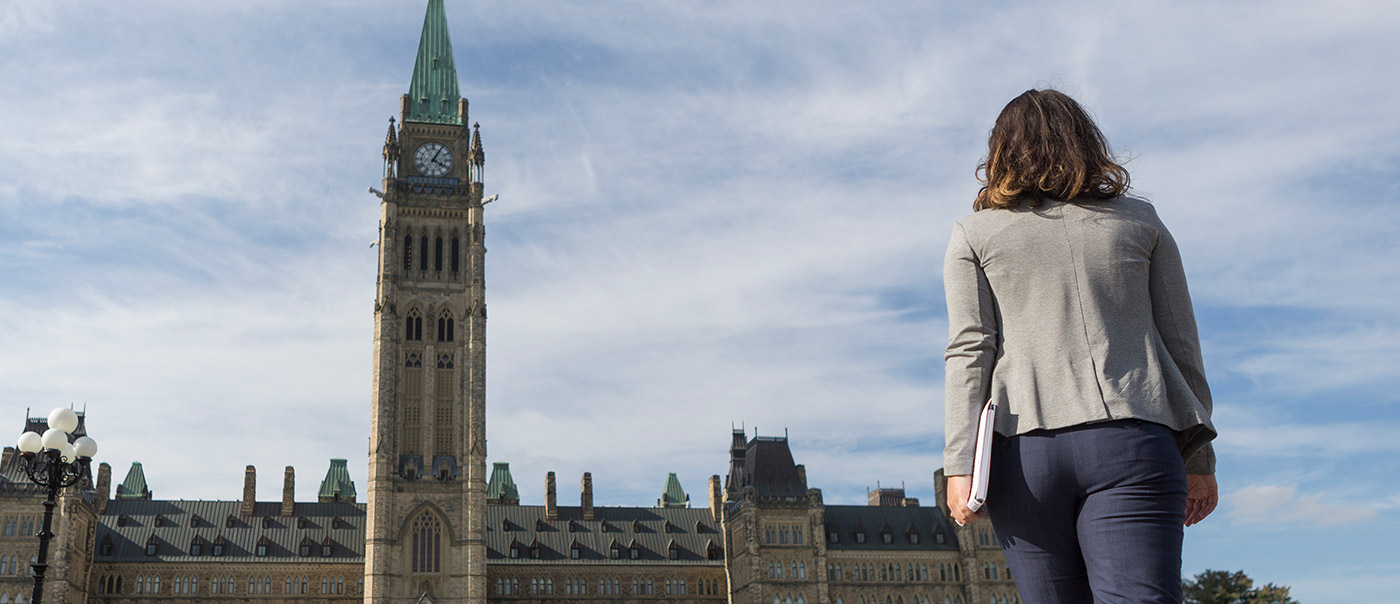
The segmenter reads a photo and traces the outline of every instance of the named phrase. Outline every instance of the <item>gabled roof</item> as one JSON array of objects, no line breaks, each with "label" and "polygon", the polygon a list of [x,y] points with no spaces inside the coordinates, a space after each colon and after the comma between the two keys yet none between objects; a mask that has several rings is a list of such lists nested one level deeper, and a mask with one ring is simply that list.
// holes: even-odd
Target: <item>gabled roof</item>
[{"label": "gabled roof", "polygon": [[[363,564],[366,521],[364,505],[346,502],[324,503],[296,503],[296,516],[280,516],[281,502],[255,503],[252,517],[239,516],[241,501],[169,501],[128,499],[111,501],[98,520],[95,542],[112,544],[107,554],[99,546],[94,556],[94,562],[213,562],[212,548],[205,547],[199,556],[191,555],[191,543],[224,544],[221,560],[231,562],[262,563]],[[299,556],[299,546],[306,539],[319,544],[331,542],[331,557],[322,557],[318,547],[310,557]],[[157,545],[156,556],[145,556],[145,546],[153,537]],[[256,557],[256,547],[260,542],[267,545],[267,557]],[[154,520],[159,515],[167,519],[157,527]],[[193,515],[199,515],[201,522],[190,522]]]},{"label": "gabled roof", "polygon": [[690,499],[683,489],[675,472],[668,473],[668,477],[662,497],[658,501],[657,506],[665,508],[677,507],[684,508],[688,508],[690,504]]},{"label": "gabled roof", "polygon": [[[827,550],[859,550],[920,551],[957,550],[955,533],[949,526],[950,522],[938,507],[843,506],[830,504],[824,508],[825,530],[838,533],[838,540],[834,543],[828,540]],[[858,543],[854,537],[855,532],[867,532],[866,543]],[[881,532],[891,532],[892,542],[887,544],[877,535]],[[938,543],[936,535],[944,534],[944,543]],[[909,534],[918,534],[916,543],[909,538]],[[871,533],[869,527],[880,527],[875,533]],[[902,531],[896,531],[893,527],[907,527]]]},{"label": "gabled roof", "polygon": [[147,486],[141,462],[135,461],[132,465],[125,479],[118,487],[115,494],[115,499],[150,499],[152,495]]},{"label": "gabled roof", "polygon": [[[709,560],[709,544],[721,541],[719,526],[709,509],[601,507],[594,509],[594,520],[584,519],[580,507],[558,507],[558,520],[546,519],[544,506],[497,505],[487,504],[486,511],[487,558],[489,564],[601,565],[723,565],[723,560]],[[539,544],[539,558],[509,558],[511,542]],[[677,560],[669,560],[669,548],[673,542],[680,551]],[[611,558],[611,549],[614,545],[625,550],[620,559]],[[574,544],[580,548],[580,558],[571,558],[571,548]],[[639,550],[638,558],[632,559],[629,549]],[[668,522],[675,528],[669,533],[664,528]],[[567,530],[571,522],[577,530]]]},{"label": "gabled roof", "polygon": [[347,468],[345,459],[331,459],[328,471],[320,486],[318,498],[321,502],[336,501],[356,501],[356,490]]},{"label": "gabled roof", "polygon": [[408,95],[409,99],[409,112],[405,117],[405,121],[451,124],[461,125],[457,106],[460,95],[443,0],[429,0]]}]

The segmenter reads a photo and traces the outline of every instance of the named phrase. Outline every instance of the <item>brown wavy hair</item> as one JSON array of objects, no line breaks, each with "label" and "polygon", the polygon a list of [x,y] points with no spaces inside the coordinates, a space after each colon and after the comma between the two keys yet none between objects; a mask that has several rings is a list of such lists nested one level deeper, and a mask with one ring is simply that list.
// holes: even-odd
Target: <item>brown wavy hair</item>
[{"label": "brown wavy hair", "polygon": [[1031,207],[1037,207],[1047,199],[1068,200],[1083,198],[1100,200],[1111,199],[1125,194],[1130,186],[1129,172],[1112,158],[1106,139],[1084,109],[1068,95],[1052,89],[1027,91],[1008,103],[998,117],[990,134],[988,156],[976,167],[977,180],[983,184],[975,199],[974,210],[1014,207],[1029,197]]}]

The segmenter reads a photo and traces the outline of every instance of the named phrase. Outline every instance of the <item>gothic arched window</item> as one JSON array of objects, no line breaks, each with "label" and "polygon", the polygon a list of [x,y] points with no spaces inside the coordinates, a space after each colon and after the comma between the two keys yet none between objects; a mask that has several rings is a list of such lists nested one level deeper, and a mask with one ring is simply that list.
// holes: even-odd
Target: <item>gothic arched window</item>
[{"label": "gothic arched window", "polygon": [[460,251],[459,238],[455,236],[451,238],[450,251],[450,268],[451,272],[455,273],[459,272],[460,264]]},{"label": "gothic arched window", "polygon": [[404,239],[402,257],[403,255],[403,267],[406,272],[412,269],[412,235],[405,235]]},{"label": "gothic arched window", "polygon": [[420,259],[419,266],[420,270],[425,271],[428,269],[428,254],[429,238],[425,235],[420,238]]},{"label": "gothic arched window", "polygon": [[422,318],[417,309],[409,310],[406,321],[405,339],[411,341],[422,341]]},{"label": "gothic arched window", "polygon": [[444,311],[438,320],[437,327],[437,339],[441,342],[452,342],[455,338],[455,322],[450,311]]},{"label": "gothic arched window", "polygon": [[442,237],[437,237],[435,241],[434,256],[434,270],[439,272],[442,271],[443,264],[444,242]]},{"label": "gothic arched window", "polygon": [[429,512],[424,512],[417,517],[412,524],[411,561],[412,572],[419,573],[435,573],[440,572],[440,567],[442,531],[442,523],[437,516]]}]

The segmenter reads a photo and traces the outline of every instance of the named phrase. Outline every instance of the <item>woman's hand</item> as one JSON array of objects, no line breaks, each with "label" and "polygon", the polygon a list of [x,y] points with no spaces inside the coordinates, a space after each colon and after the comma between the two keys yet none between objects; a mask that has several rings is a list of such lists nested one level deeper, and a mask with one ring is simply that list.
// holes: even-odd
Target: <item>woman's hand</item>
[{"label": "woman's hand", "polygon": [[[1205,518],[1216,508],[1218,501],[1218,489],[1216,480],[1214,475],[1187,475],[1188,496],[1184,525],[1189,527],[1199,522]],[[952,487],[950,478],[949,497],[952,498]]]},{"label": "woman's hand", "polygon": [[969,524],[983,516],[981,511],[973,512],[966,507],[971,491],[972,475],[956,475],[947,477],[947,505],[954,520],[961,526]]}]

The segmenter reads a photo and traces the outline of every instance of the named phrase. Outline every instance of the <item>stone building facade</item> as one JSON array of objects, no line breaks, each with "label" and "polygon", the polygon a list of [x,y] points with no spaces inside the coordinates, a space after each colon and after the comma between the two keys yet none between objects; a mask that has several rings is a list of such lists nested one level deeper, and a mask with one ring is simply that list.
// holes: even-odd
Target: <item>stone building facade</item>
[{"label": "stone building facade", "polygon": [[[706,507],[693,507],[675,474],[668,476],[654,507],[595,507],[590,474],[580,477],[578,505],[559,505],[554,474],[548,474],[544,505],[522,505],[508,465],[498,462],[486,477],[485,333],[484,154],[479,127],[468,120],[468,102],[459,93],[443,0],[429,0],[411,82],[384,140],[377,289],[375,298],[368,485],[363,503],[342,459],[332,460],[313,503],[294,501],[295,470],[284,468],[279,501],[258,501],[256,468],[246,468],[240,497],[216,501],[156,500],[138,462],[112,494],[110,468],[101,463],[94,480],[63,491],[44,602],[113,604],[227,602],[543,604],[553,602],[692,604],[1015,604],[1018,598],[987,520],[956,528],[942,506],[924,507],[895,489],[877,489],[866,506],[828,505],[793,458],[786,438],[731,435],[728,477],[709,477]],[[27,601],[33,584],[27,567],[39,547],[33,534],[43,495],[25,477],[13,449],[5,449],[0,476],[0,604]],[[27,427],[43,432],[42,418]]]}]

